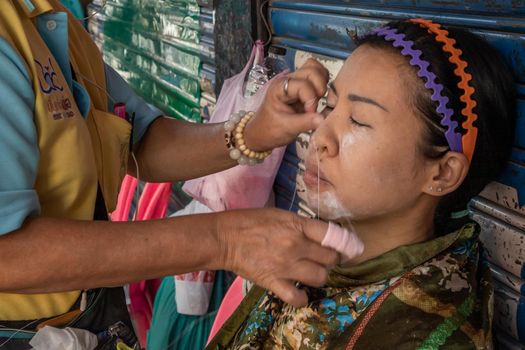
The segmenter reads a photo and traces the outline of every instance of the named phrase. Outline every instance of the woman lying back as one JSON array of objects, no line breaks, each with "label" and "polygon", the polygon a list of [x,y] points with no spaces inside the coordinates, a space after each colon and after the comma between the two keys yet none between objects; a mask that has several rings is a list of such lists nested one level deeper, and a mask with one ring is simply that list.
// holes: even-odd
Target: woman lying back
[{"label": "woman lying back", "polygon": [[390,23],[364,37],[329,88],[324,120],[312,136],[304,177],[308,190],[309,205],[319,211],[321,219],[334,221],[355,231],[364,243],[364,253],[331,271],[327,285],[317,289],[307,289],[310,304],[300,309],[282,302],[269,292],[254,288],[208,347],[215,349],[432,349],[442,347],[454,349],[491,348],[492,290],[488,268],[481,260],[482,248],[478,239],[479,227],[467,218],[467,202],[500,173],[511,150],[515,115],[513,77],[496,51],[481,38],[466,31],[441,26],[425,20],[410,20]]}]

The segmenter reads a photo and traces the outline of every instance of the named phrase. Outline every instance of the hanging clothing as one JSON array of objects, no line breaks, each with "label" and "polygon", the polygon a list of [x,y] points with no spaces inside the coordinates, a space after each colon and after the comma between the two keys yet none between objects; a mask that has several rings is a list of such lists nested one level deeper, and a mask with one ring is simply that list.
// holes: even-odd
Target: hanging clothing
[{"label": "hanging clothing", "polygon": [[226,271],[217,271],[215,275],[215,280],[207,312],[203,315],[196,316],[180,314],[177,309],[175,281],[172,276],[164,278],[155,299],[153,317],[147,339],[147,350],[204,349],[207,339],[218,309],[225,294],[231,282],[231,278]]},{"label": "hanging clothing", "polygon": [[459,230],[423,243],[399,247],[378,257],[348,268],[337,267],[330,273],[328,285],[320,289],[306,288],[310,303],[307,307],[297,308],[285,304],[270,293],[257,288],[253,289],[207,348],[212,349],[409,349],[437,349],[441,346],[482,349],[491,348],[492,290],[489,270],[485,263],[479,261],[482,250],[478,237],[480,229],[475,223],[469,223]]}]

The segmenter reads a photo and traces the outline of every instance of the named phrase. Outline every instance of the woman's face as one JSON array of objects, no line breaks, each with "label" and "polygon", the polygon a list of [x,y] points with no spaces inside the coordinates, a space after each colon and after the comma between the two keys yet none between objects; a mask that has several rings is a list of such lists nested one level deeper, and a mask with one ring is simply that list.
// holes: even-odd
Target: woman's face
[{"label": "woman's face", "polygon": [[[386,51],[362,45],[349,57],[329,90],[325,114],[326,118],[311,138],[304,177],[309,205],[320,212],[321,217],[331,220],[347,218],[357,221],[388,215],[402,215],[403,210],[410,208],[421,195],[427,179],[425,172],[425,160],[418,150],[418,145],[422,139],[422,122],[411,109],[408,85],[418,84],[417,77],[410,76],[411,72],[402,57]],[[318,182],[318,169],[320,177]]]}]

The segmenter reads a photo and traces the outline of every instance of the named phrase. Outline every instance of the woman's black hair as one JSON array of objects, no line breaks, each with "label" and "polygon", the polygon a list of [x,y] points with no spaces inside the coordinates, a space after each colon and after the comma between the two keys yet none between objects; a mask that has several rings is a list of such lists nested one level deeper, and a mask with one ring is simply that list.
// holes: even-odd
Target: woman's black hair
[{"label": "woman's black hair", "polygon": [[[456,42],[455,47],[462,51],[461,58],[469,64],[465,71],[473,76],[470,84],[475,90],[473,97],[477,104],[474,110],[479,119],[473,124],[478,128],[477,142],[469,172],[461,186],[455,191],[443,197],[436,212],[435,223],[435,234],[444,234],[457,227],[458,223],[451,219],[451,213],[466,210],[468,202],[500,174],[509,157],[514,138],[514,126],[516,115],[516,96],[514,79],[510,70],[499,53],[482,38],[465,30],[442,26]],[[436,41],[435,36],[417,24],[406,21],[395,21],[385,25],[404,34],[406,39],[414,42],[414,48],[422,51],[422,58],[431,64],[429,68],[437,77],[437,81],[444,86],[443,94],[449,98],[448,106],[454,110],[454,118],[460,125],[465,119],[461,112],[465,105],[459,99],[463,92],[458,86],[460,79],[454,73],[455,65],[449,62],[450,55],[443,50],[443,44]],[[423,87],[423,79],[421,85],[410,91],[413,107],[424,120],[425,132],[420,148],[424,156],[431,159],[442,157],[448,150],[448,145],[440,122],[442,117],[436,110],[437,104],[430,99],[430,91]],[[400,54],[400,49],[396,48],[382,37],[374,35],[369,35],[357,40],[357,46],[366,45]],[[458,131],[464,134],[465,130],[460,126]],[[409,58],[405,57],[408,67]],[[410,68],[416,73],[416,68]]]}]

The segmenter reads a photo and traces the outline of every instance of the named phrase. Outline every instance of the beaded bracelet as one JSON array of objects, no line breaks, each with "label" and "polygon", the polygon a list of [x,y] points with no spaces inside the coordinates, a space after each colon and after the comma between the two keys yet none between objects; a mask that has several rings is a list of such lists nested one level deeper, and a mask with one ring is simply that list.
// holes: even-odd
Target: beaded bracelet
[{"label": "beaded bracelet", "polygon": [[264,161],[273,151],[257,152],[248,148],[244,139],[244,130],[248,122],[256,114],[253,112],[249,112],[241,111],[237,113],[233,113],[229,121],[224,124],[226,145],[230,151],[229,154],[230,158],[237,161],[241,165],[247,165],[254,166]]}]

